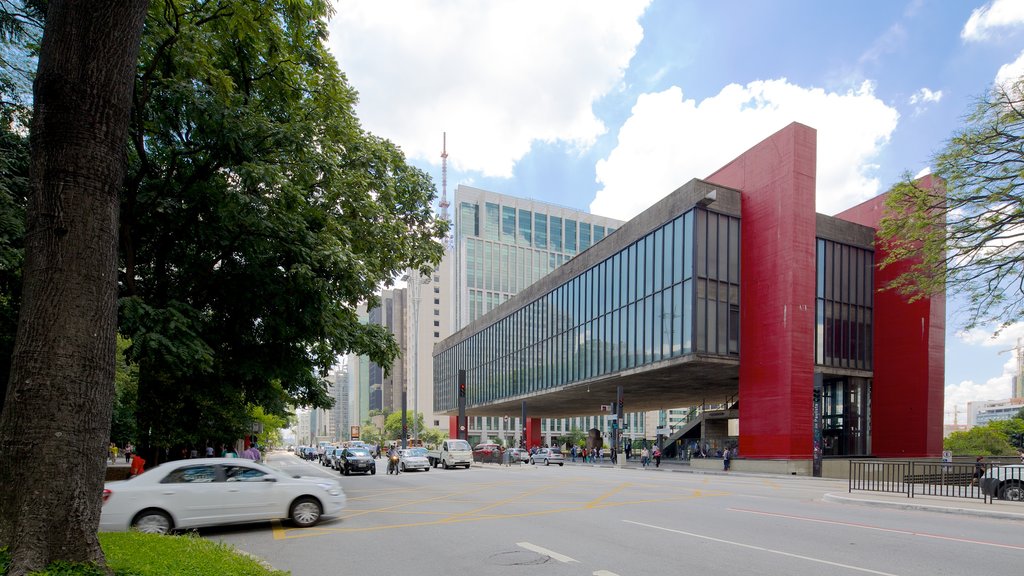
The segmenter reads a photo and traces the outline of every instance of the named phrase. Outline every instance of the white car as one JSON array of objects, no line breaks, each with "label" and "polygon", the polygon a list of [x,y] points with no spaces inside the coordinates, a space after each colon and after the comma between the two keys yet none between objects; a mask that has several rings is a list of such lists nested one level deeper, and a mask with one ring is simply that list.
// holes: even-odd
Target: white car
[{"label": "white car", "polygon": [[100,531],[121,531],[136,529],[143,532],[163,534],[173,530],[215,525],[281,519],[289,519],[300,528],[315,525],[322,516],[336,515],[346,506],[346,497],[337,481],[329,478],[292,476],[274,468],[245,459],[233,458],[204,458],[173,461],[158,466],[128,480],[105,483],[100,522]]},{"label": "white car", "polygon": [[401,472],[405,472],[411,470],[421,469],[425,471],[429,471],[430,467],[429,461],[427,457],[427,451],[425,448],[416,447],[399,450],[399,468]]},{"label": "white car", "polygon": [[988,468],[983,478],[992,478],[998,480],[996,488],[996,494],[1000,499],[1016,501],[1024,501],[1024,464],[1013,464],[1009,465],[995,465]]},{"label": "white car", "polygon": [[530,464],[534,464],[534,465],[543,463],[546,466],[553,464],[557,464],[561,467],[564,463],[564,457],[560,450],[548,448],[540,448],[535,453],[530,455]]}]

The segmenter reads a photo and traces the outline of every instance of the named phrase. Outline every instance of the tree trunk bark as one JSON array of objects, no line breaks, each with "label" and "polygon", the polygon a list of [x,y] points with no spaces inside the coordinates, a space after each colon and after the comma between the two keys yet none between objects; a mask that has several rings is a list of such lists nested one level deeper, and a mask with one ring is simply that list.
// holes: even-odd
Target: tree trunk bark
[{"label": "tree trunk bark", "polygon": [[56,560],[104,563],[97,536],[114,391],[116,310],[118,199],[124,176],[126,139],[134,75],[148,0],[50,0],[34,87],[34,112],[31,129],[31,161],[22,304],[6,400],[0,419],[0,542],[9,547],[12,558],[8,576],[20,576]]}]

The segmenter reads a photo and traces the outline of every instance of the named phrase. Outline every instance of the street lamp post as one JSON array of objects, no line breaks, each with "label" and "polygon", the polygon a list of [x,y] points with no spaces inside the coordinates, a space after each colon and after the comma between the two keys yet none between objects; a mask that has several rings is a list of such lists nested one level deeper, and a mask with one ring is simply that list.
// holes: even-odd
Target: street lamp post
[{"label": "street lamp post", "polygon": [[420,336],[419,329],[419,306],[421,298],[420,291],[421,285],[430,281],[428,276],[425,280],[421,273],[417,270],[410,269],[407,276],[412,297],[413,319],[413,405],[414,410],[412,427],[413,429],[413,439],[418,441],[418,421],[417,417],[418,411],[418,375],[419,341]]}]

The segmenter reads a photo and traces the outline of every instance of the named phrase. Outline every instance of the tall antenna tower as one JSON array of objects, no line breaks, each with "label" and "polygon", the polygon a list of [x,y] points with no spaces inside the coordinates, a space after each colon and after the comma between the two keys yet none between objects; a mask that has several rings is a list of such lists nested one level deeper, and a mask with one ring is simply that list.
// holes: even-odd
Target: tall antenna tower
[{"label": "tall antenna tower", "polygon": [[447,159],[448,155],[446,151],[446,131],[443,134],[443,147],[441,156],[442,160],[442,194],[439,206],[441,210],[441,217],[445,220],[449,220],[448,209],[450,205],[447,199]]}]

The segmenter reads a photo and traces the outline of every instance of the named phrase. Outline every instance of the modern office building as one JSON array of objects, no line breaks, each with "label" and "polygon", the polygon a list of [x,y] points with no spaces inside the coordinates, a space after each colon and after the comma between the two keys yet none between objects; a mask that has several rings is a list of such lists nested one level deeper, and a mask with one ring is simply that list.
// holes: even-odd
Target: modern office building
[{"label": "modern office building", "polygon": [[[884,209],[884,194],[832,217],[816,213],[816,131],[794,122],[703,180],[692,180],[563,265],[494,307],[434,347],[434,409],[454,416],[458,409],[458,372],[466,370],[467,414],[475,417],[514,414],[526,403],[526,440],[529,445],[541,444],[541,418],[566,418],[585,414],[623,387],[627,412],[716,403],[723,407],[721,425],[703,435],[723,446],[739,445],[739,468],[820,474],[823,459],[854,456],[937,457],[942,451],[945,302],[939,295],[911,302],[882,287],[909,263],[876,269],[887,253],[874,240]],[[504,211],[495,206],[483,225],[501,223]],[[925,176],[920,185],[939,188],[941,182]],[[480,214],[468,207],[467,220]]]},{"label": "modern office building", "polygon": [[[615,231],[621,225],[621,221],[535,200],[515,197],[460,184],[455,191],[454,241],[451,252],[453,283],[453,324],[458,330],[473,322]],[[521,440],[521,425],[518,411],[497,416],[476,418],[469,420],[469,438],[474,439],[500,439],[509,444]],[[593,428],[606,429],[609,424],[595,405],[589,418],[543,420],[539,425],[545,444],[575,428],[586,430]],[[642,416],[633,415],[629,434],[642,435],[644,428]]]}]

